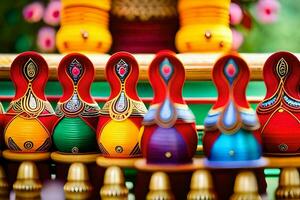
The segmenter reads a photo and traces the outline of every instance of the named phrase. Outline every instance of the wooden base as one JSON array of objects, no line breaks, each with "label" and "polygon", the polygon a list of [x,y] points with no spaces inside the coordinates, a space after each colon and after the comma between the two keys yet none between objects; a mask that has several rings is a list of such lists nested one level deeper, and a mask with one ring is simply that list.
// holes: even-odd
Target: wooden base
[{"label": "wooden base", "polygon": [[146,161],[146,159],[142,159],[138,160],[135,164],[135,166],[138,170],[143,171],[154,172],[154,171],[173,172],[183,172],[194,171],[205,167],[203,161],[203,159],[196,159],[194,158],[192,162],[193,163],[183,164],[177,164],[179,165],[171,164],[148,164]]},{"label": "wooden base", "polygon": [[76,162],[85,163],[93,163],[97,160],[95,159],[101,155],[96,153],[88,154],[69,154],[58,152],[54,152],[52,153],[51,154],[51,159],[57,162],[64,163],[72,163]]},{"label": "wooden base", "polygon": [[268,162],[267,161],[265,158],[261,157],[260,159],[254,160],[236,161],[211,161],[206,158],[204,158],[204,166],[208,169],[249,169],[262,168],[266,167]]},{"label": "wooden base", "polygon": [[106,168],[112,166],[117,166],[123,168],[133,168],[135,167],[134,163],[141,159],[142,158],[112,158],[98,157],[96,161],[99,166],[102,167]]},{"label": "wooden base", "polygon": [[26,153],[12,152],[14,151],[8,150],[4,150],[2,154],[5,159],[15,161],[44,161],[50,159],[50,152]]},{"label": "wooden base", "polygon": [[266,169],[267,168],[285,168],[294,167],[298,168],[300,165],[300,156],[296,157],[263,157],[266,159],[267,163]]}]

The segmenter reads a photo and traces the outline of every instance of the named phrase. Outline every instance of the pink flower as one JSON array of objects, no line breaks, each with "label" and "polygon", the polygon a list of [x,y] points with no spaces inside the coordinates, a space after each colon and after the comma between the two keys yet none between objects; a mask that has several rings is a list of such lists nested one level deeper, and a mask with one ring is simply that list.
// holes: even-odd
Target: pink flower
[{"label": "pink flower", "polygon": [[276,22],[277,18],[278,18],[278,14],[280,7],[280,5],[278,1],[276,0],[259,0],[259,1],[256,6],[257,18],[261,23],[266,23],[264,24]]},{"label": "pink flower", "polygon": [[34,2],[29,4],[23,8],[23,16],[25,20],[32,23],[40,21],[43,16],[44,10],[43,4],[39,2]]},{"label": "pink flower", "polygon": [[53,52],[55,49],[55,38],[56,32],[54,28],[50,27],[42,27],[38,32],[37,41],[37,45],[39,49],[43,52]]},{"label": "pink flower", "polygon": [[60,0],[50,1],[47,7],[45,12],[44,19],[45,23],[49,24],[54,26],[59,24],[60,20],[61,10],[61,2],[59,1]]},{"label": "pink flower", "polygon": [[231,3],[230,6],[230,24],[235,25],[240,23],[243,17],[243,13],[241,8],[238,4],[234,3]]},{"label": "pink flower", "polygon": [[234,50],[238,50],[242,44],[244,40],[244,37],[242,33],[233,28],[231,28],[232,32],[232,49]]}]

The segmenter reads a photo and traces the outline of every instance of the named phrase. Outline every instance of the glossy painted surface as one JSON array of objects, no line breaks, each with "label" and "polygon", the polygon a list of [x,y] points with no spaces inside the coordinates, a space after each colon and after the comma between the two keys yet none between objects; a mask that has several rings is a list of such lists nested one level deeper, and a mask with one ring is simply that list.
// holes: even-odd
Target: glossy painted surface
[{"label": "glossy painted surface", "polygon": [[100,150],[103,156],[107,157],[124,158],[128,158],[141,156],[140,147],[138,143],[138,139],[140,135],[141,123],[144,115],[147,111],[146,107],[140,99],[136,88],[139,75],[139,66],[134,56],[126,52],[119,52],[112,55],[106,65],[106,77],[109,84],[110,90],[109,96],[101,110],[97,128],[97,139]]},{"label": "glossy painted surface", "polygon": [[59,121],[61,122],[59,123],[58,123],[54,130],[53,137],[53,141],[55,145],[56,148],[63,152],[70,152],[75,153],[90,152],[97,151],[97,147],[95,131],[83,121],[80,117],[72,118],[65,117]]},{"label": "glossy painted surface", "polygon": [[[236,161],[237,160],[243,161],[241,160],[255,160],[260,158],[261,154],[260,155],[261,149],[260,145],[256,140],[251,134],[251,132],[241,129],[238,132],[232,135],[222,134],[220,136],[212,146],[211,155],[210,159],[213,160]],[[247,146],[247,148],[243,147]]]},{"label": "glossy painted surface", "polygon": [[18,55],[11,64],[10,73],[10,77],[15,89],[15,94],[11,100],[4,116],[4,123],[5,127],[4,132],[5,143],[10,150],[18,152],[44,152],[50,149],[52,142],[51,135],[52,133],[53,123],[55,119],[54,111],[50,103],[45,96],[45,88],[48,78],[48,71],[49,71],[47,63],[41,55],[35,52],[25,52]]},{"label": "glossy painted surface", "polygon": [[182,93],[185,77],[185,71],[183,65],[173,52],[167,51],[160,51],[156,56],[151,63],[148,70],[149,80],[154,92],[154,96],[150,104],[149,111],[145,116],[143,122],[145,129],[140,141],[143,156],[144,156],[149,164],[156,164],[160,163],[173,164],[182,164],[191,162],[192,158],[196,151],[198,139],[195,124],[195,117],[191,111],[183,98]]},{"label": "glossy painted surface", "polygon": [[63,91],[56,106],[55,112],[58,119],[55,124],[53,132],[53,141],[57,151],[68,153],[82,153],[95,152],[97,151],[96,138],[96,134],[95,132],[100,112],[100,108],[92,96],[90,92],[91,85],[94,79],[95,70],[92,62],[85,55],[77,53],[72,53],[63,57],[58,67],[58,79]]},{"label": "glossy painted surface", "polygon": [[251,160],[256,160],[260,158],[262,152],[260,144],[260,135],[253,132],[259,128],[259,122],[255,112],[250,106],[246,98],[245,92],[249,79],[250,71],[245,61],[235,54],[228,54],[219,59],[214,66],[212,77],[218,91],[218,97],[216,102],[208,113],[204,123],[204,131],[203,144],[204,152],[209,161],[215,162],[220,161],[238,161],[236,162]]},{"label": "glossy painted surface", "polygon": [[300,77],[300,62],[296,56],[288,52],[278,52],[271,55],[264,64],[263,73],[265,83],[267,90],[264,100],[258,105],[257,112],[261,125],[259,132],[262,136],[263,142],[263,149],[265,153],[281,155],[293,155],[300,154],[300,143],[298,142],[300,139],[300,113],[300,95],[299,91]]},{"label": "glossy painted surface", "polygon": [[[183,96],[186,98],[216,98],[217,93],[212,81],[186,81],[183,88]],[[191,109],[196,117],[196,124],[199,125],[204,123],[204,119],[212,105],[210,104],[189,104],[190,109]],[[107,82],[101,82],[97,81],[92,83],[91,92],[93,97],[101,97],[106,98],[109,96],[110,90],[109,86]],[[266,91],[263,81],[251,81],[247,88],[247,96],[259,97],[262,98]],[[62,89],[58,81],[48,81],[45,91],[47,95],[62,95]],[[139,94],[141,98],[146,97],[153,97],[153,92],[149,83],[147,82],[138,82],[137,89]],[[14,89],[11,81],[0,81],[0,96],[10,96],[14,95]],[[5,109],[9,103],[7,101],[1,101]],[[256,108],[257,104],[251,104],[251,106],[254,110]],[[54,108],[56,106],[56,102],[50,102]],[[199,137],[199,144],[202,144],[201,137]],[[99,104],[101,108],[104,104],[100,102]],[[201,135],[204,133],[198,133]]]}]

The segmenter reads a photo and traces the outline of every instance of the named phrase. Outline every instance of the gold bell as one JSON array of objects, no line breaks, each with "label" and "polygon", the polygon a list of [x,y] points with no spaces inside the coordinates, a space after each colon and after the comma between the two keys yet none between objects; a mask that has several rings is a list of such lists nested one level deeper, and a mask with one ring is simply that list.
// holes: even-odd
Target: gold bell
[{"label": "gold bell", "polygon": [[158,200],[156,199],[163,200],[173,200],[175,199],[171,191],[171,189],[169,179],[166,173],[161,172],[157,172],[152,175],[149,186],[149,192],[147,195],[146,199],[149,200]]},{"label": "gold bell", "polygon": [[230,200],[262,200],[259,194],[258,193],[258,188],[256,178],[254,174],[252,172],[248,171],[244,171],[244,172],[239,173],[236,178],[234,186],[234,193],[230,198]]},{"label": "gold bell", "polygon": [[40,193],[42,186],[41,182],[39,181],[39,177],[37,168],[34,162],[28,161],[24,161],[26,162],[22,162],[18,169],[17,178],[16,182],[13,185],[13,190],[15,191],[16,195],[16,199],[40,199]]},{"label": "gold bell", "polygon": [[105,171],[104,180],[104,184],[101,189],[100,192],[101,199],[108,200],[124,200],[128,198],[128,190],[125,185],[124,177],[122,171],[119,167],[115,166],[111,166]]},{"label": "gold bell", "polygon": [[280,175],[279,186],[276,190],[276,199],[279,200],[293,200],[300,199],[300,182],[299,173],[297,169],[295,168],[283,168]]},{"label": "gold bell", "polygon": [[9,195],[10,191],[9,189],[9,185],[7,181],[5,173],[1,165],[0,168],[0,199],[9,199]]},{"label": "gold bell", "polygon": [[67,182],[64,186],[64,190],[66,199],[75,200],[81,200],[88,199],[91,197],[93,188],[91,184],[89,182],[89,177],[87,169],[85,165],[81,163],[72,163],[70,167],[68,173]]},{"label": "gold bell", "polygon": [[213,189],[213,183],[212,178],[208,170],[199,170],[195,172],[194,172],[191,179],[190,189],[191,189],[187,197],[188,200],[197,200],[201,199],[206,200],[213,200],[217,199],[215,191]]}]

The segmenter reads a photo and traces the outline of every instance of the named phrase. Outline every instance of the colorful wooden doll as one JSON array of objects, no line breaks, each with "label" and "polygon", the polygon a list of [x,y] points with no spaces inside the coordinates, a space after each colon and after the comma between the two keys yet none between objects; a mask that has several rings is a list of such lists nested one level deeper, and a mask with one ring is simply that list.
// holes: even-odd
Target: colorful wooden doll
[{"label": "colorful wooden doll", "polygon": [[279,52],[270,56],[265,63],[263,70],[263,75],[267,91],[265,98],[259,105],[257,109],[257,112],[261,125],[259,132],[261,134],[263,143],[263,150],[265,154],[288,155],[300,154],[300,96],[299,92],[300,76],[300,64],[298,59],[293,54],[286,52]]},{"label": "colorful wooden doll", "polygon": [[4,137],[3,134],[4,124],[5,116],[4,114],[5,112],[1,102],[0,103],[0,136],[1,134],[0,141],[0,149],[3,149],[5,145]]},{"label": "colorful wooden doll", "polygon": [[138,96],[136,89],[139,75],[139,69],[138,64],[134,57],[130,54],[125,52],[119,52],[111,56],[106,66],[106,78],[110,85],[111,93],[107,101],[102,108],[98,125],[97,138],[99,146],[103,156],[108,157],[122,158],[127,157],[127,158],[140,156],[141,154],[138,142],[140,129],[142,129],[141,124],[144,115],[147,111],[145,106]]},{"label": "colorful wooden doll", "polygon": [[191,162],[196,151],[198,139],[195,124],[195,117],[187,105],[182,96],[182,90],[185,79],[185,71],[182,63],[176,58],[174,53],[167,51],[161,51],[156,55],[155,59],[151,62],[148,73],[149,75],[149,80],[154,92],[154,97],[150,105],[149,110],[145,116],[143,122],[144,126],[145,126],[143,135],[141,139],[141,146],[143,155],[146,159],[147,163],[160,164],[166,163],[171,164],[183,164]]},{"label": "colorful wooden doll", "polygon": [[58,151],[68,153],[78,153],[95,152],[97,149],[96,130],[100,109],[98,105],[92,97],[90,93],[90,88],[94,78],[94,67],[91,61],[84,55],[77,53],[73,53],[64,57],[61,61],[58,68],[58,78],[63,90],[63,94],[58,103],[55,111],[59,119],[56,123],[53,133],[53,141]]},{"label": "colorful wooden doll", "polygon": [[52,143],[51,136],[51,132],[55,117],[53,109],[45,96],[44,91],[48,77],[48,65],[42,56],[34,52],[25,52],[16,57],[11,66],[10,75],[15,87],[15,95],[8,107],[5,116],[5,126],[4,135],[6,144],[11,151],[22,152],[45,152],[50,148]]},{"label": "colorful wooden doll", "polygon": [[[237,55],[226,55],[219,59],[214,65],[212,75],[213,81],[216,86],[218,92],[218,96],[217,100],[209,112],[204,122],[205,129],[203,141],[204,147],[204,152],[209,161],[241,161],[258,160],[261,156],[261,147],[259,134],[254,134],[253,131],[259,129],[259,123],[255,112],[250,106],[246,99],[245,91],[249,80],[250,74],[249,69],[245,61]],[[234,162],[230,162],[230,166],[234,166]]]}]

